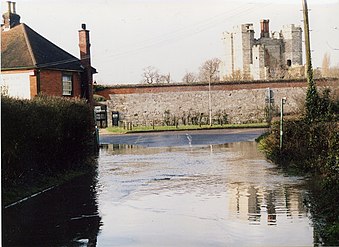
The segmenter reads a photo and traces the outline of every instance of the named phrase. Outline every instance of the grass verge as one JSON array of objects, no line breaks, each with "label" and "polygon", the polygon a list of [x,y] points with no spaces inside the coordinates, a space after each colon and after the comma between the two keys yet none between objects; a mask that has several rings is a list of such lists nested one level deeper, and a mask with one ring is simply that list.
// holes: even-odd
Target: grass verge
[{"label": "grass verge", "polygon": [[264,128],[268,127],[268,123],[250,123],[248,124],[237,124],[215,125],[211,125],[213,126],[207,125],[189,125],[167,126],[154,126],[154,128],[151,126],[139,126],[135,127],[131,130],[124,129],[123,127],[116,127],[114,126],[106,128],[107,131],[111,133],[120,134],[134,133],[147,132],[152,132],[171,131],[192,130],[199,130],[220,129],[245,128]]},{"label": "grass verge", "polygon": [[50,175],[36,176],[34,180],[30,180],[26,182],[13,185],[9,188],[5,189],[2,186],[2,206],[5,207],[11,204],[45,190],[49,188],[63,184],[75,178],[86,174],[94,170],[96,166],[94,164],[97,162],[92,157],[88,162],[92,163],[85,166],[81,166],[81,168],[66,170],[51,174]]}]

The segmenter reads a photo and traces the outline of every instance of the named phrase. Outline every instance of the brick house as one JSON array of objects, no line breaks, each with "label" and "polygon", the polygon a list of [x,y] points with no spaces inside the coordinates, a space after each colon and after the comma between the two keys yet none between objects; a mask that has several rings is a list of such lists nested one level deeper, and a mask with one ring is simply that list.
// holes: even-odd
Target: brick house
[{"label": "brick house", "polygon": [[80,60],[57,46],[36,32],[27,25],[20,22],[20,16],[16,13],[15,6],[15,2],[8,2],[8,12],[3,15],[3,23],[1,29],[1,88],[2,92],[10,96],[30,99],[39,94],[54,96],[74,97],[85,98],[93,105],[93,75],[97,71],[91,66],[90,51],[89,32],[83,23],[79,34]]}]

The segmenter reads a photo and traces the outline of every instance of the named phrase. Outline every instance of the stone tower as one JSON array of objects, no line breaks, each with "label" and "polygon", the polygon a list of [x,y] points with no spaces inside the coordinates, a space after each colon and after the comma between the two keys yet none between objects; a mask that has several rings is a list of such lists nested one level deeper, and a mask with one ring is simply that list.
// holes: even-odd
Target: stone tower
[{"label": "stone tower", "polygon": [[283,29],[281,31],[281,36],[283,40],[284,46],[284,61],[285,65],[289,67],[292,66],[297,65],[301,65],[302,63],[302,31],[301,27],[298,27],[293,24],[289,25],[283,26]]},{"label": "stone tower", "polygon": [[245,24],[233,28],[233,32],[223,32],[223,39],[225,46],[224,77],[224,79],[272,79],[283,78],[290,67],[302,66],[302,29],[293,25],[284,26],[280,32],[269,32],[269,20],[263,18],[260,22],[260,37],[257,39],[254,38],[253,24]]},{"label": "stone tower", "polygon": [[252,62],[252,51],[251,47],[253,46],[254,40],[254,35],[253,24],[243,24],[233,28],[233,33],[225,32],[223,34],[223,40],[226,47],[225,52],[226,61],[230,61],[225,63],[225,71],[229,72],[229,75],[234,77],[238,72],[242,72],[242,77],[246,78],[250,78],[250,65]]}]

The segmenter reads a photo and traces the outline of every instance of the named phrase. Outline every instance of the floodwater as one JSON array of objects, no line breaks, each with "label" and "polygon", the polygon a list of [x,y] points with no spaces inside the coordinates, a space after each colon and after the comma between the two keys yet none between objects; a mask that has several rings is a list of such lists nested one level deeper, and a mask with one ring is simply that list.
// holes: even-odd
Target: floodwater
[{"label": "floodwater", "polygon": [[106,144],[101,146],[97,172],[87,177],[77,179],[63,186],[58,187],[24,202],[4,210],[3,217],[3,236],[4,246],[313,246],[313,228],[309,213],[303,202],[307,193],[304,178],[284,175],[274,164],[269,163],[257,149],[257,145],[253,140],[247,141],[209,145],[194,145],[194,136],[183,133],[179,140],[186,138],[186,145],[167,147],[163,145],[148,147],[140,145]]}]

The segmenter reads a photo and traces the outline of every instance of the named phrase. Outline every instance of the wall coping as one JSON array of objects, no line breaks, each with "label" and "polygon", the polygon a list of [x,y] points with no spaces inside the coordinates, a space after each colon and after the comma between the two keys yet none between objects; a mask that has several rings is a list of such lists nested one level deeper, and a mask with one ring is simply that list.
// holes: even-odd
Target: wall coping
[{"label": "wall coping", "polygon": [[[209,82],[198,82],[196,83],[179,83],[157,84],[130,84],[108,85],[98,85],[103,87],[101,88],[103,89],[97,89],[96,92],[98,92],[111,89],[132,88],[148,88],[181,87],[203,86],[207,86]],[[215,86],[216,85],[237,85],[260,84],[267,84],[292,83],[300,83],[304,82],[307,83],[307,79],[305,78],[301,78],[303,79],[291,79],[269,80],[260,80],[238,81],[229,81],[215,82],[211,82],[211,85]],[[315,82],[338,81],[339,81],[339,78],[322,78],[318,79],[315,79]]]}]

